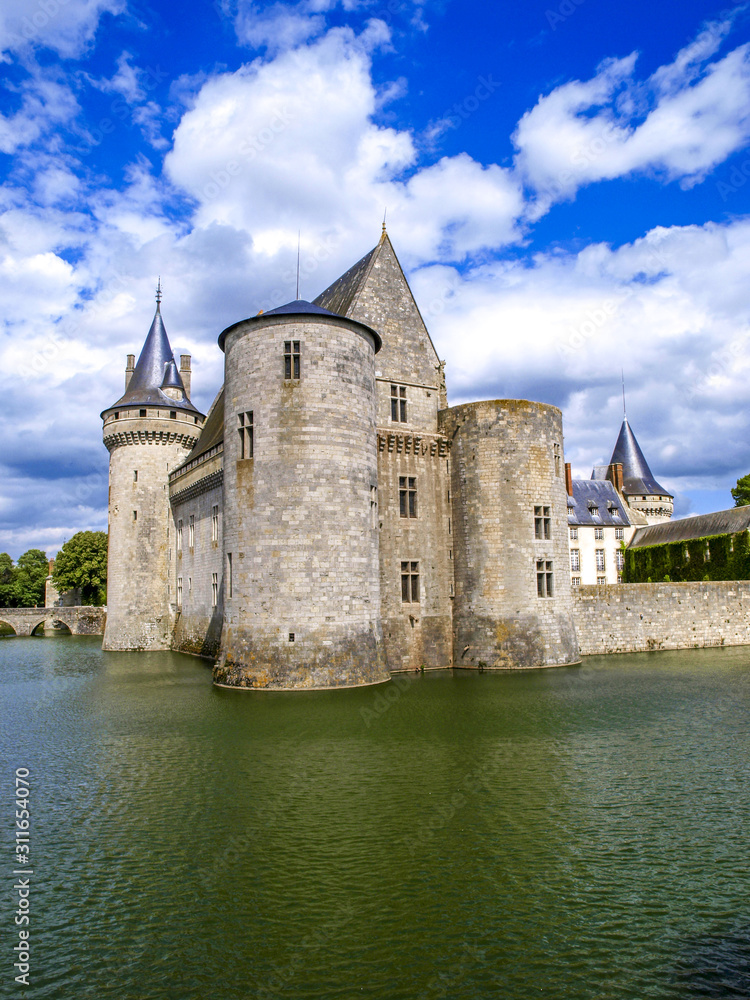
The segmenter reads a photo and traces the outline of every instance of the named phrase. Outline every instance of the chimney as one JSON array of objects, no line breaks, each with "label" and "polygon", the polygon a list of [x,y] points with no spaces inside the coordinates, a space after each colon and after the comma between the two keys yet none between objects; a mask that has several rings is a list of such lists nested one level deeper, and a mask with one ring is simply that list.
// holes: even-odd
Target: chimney
[{"label": "chimney", "polygon": [[608,469],[607,478],[612,482],[617,492],[622,494],[623,486],[623,463],[612,463]]},{"label": "chimney", "polygon": [[125,375],[125,392],[127,390],[135,368],[135,355],[128,353],[127,357]]},{"label": "chimney", "polygon": [[569,496],[573,496],[572,481],[572,476],[571,463],[565,463],[565,475],[566,491]]},{"label": "chimney", "polygon": [[180,374],[185,390],[186,396],[189,400],[191,391],[191,355],[187,354],[182,354],[180,357]]},{"label": "chimney", "polygon": [[54,559],[50,559],[48,562],[49,575],[51,576],[53,574],[54,568],[55,562],[54,564]]}]

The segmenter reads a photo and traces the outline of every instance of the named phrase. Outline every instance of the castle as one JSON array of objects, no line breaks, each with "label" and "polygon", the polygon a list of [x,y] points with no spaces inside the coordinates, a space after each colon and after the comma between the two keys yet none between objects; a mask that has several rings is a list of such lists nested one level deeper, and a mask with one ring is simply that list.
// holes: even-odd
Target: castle
[{"label": "castle", "polygon": [[110,453],[108,614],[103,648],[111,650],[177,649],[215,659],[214,683],[256,689],[319,689],[371,684],[387,680],[392,672],[426,667],[517,668],[571,664],[579,660],[571,590],[568,499],[561,413],[555,406],[522,400],[493,400],[448,407],[444,371],[385,229],[378,245],[313,301],[296,301],[231,325],[218,339],[225,356],[225,382],[206,416],[190,402],[190,357],[184,354],[177,369],[159,306],[139,358],[128,355],[124,395],[102,413],[104,442]]}]

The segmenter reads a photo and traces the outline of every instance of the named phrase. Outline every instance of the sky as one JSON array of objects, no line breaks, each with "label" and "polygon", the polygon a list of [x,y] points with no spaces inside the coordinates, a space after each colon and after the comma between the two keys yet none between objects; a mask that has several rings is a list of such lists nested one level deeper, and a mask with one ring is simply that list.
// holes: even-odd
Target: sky
[{"label": "sky", "polygon": [[675,517],[731,507],[730,487],[750,469],[750,3],[571,0],[301,0],[297,2],[96,0],[5,0],[0,11],[0,151],[4,175],[0,205],[0,548],[15,557],[33,546],[51,555],[78,530],[106,530],[108,454],[102,443],[100,413],[123,392],[125,357],[139,352],[152,321],[157,278],[163,286],[162,314],[175,353],[193,354],[193,400],[205,413],[220,386],[223,360],[216,337],[229,324],[295,298],[297,234],[301,232],[301,296],[310,300],[377,243],[383,218],[446,370],[450,405],[485,398],[526,398],[554,404],[563,410],[566,459],[580,479],[611,456],[622,419],[622,377],[630,422],[657,480],[675,495]]}]

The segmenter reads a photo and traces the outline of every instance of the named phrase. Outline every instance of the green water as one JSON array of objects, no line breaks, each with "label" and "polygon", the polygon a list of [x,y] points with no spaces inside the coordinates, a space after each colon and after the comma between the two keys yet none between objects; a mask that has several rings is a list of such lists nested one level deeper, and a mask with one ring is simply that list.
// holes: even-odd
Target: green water
[{"label": "green water", "polygon": [[[2,995],[65,1000],[72,998],[257,1000],[319,998],[579,1000],[750,996],[750,648],[588,658],[582,667],[514,674],[410,675],[383,687],[333,693],[261,694],[214,690],[206,664],[178,654],[103,654],[96,638],[59,637],[0,641],[3,694],[2,769]],[[13,983],[12,871],[13,773],[20,766],[32,772],[32,984],[27,990]]]}]

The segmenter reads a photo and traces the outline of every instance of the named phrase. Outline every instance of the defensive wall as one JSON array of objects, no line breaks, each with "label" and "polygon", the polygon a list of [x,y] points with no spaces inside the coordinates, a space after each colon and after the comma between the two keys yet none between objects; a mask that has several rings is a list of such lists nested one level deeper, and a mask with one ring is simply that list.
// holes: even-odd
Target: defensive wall
[{"label": "defensive wall", "polygon": [[714,581],[704,582],[621,584],[574,588],[574,617],[581,655],[730,645],[750,645],[750,581]]},{"label": "defensive wall", "polygon": [[12,627],[17,636],[30,636],[39,625],[48,621],[60,621],[67,625],[73,635],[103,635],[106,622],[107,611],[106,607],[80,606],[78,607],[17,608],[0,609],[0,624],[5,623]]}]

